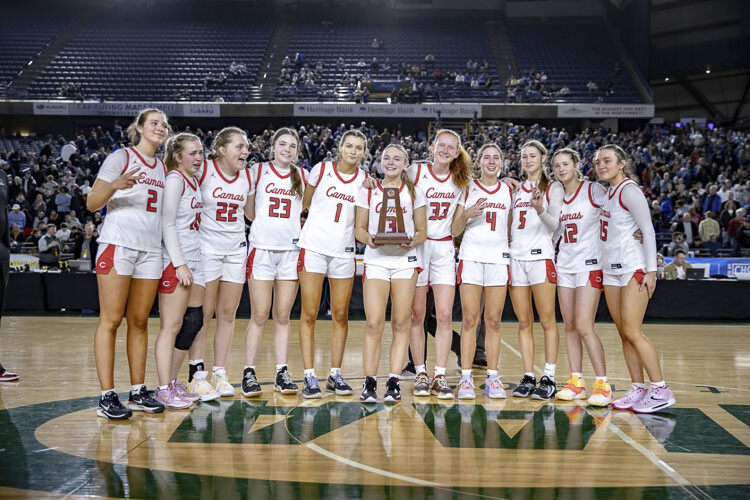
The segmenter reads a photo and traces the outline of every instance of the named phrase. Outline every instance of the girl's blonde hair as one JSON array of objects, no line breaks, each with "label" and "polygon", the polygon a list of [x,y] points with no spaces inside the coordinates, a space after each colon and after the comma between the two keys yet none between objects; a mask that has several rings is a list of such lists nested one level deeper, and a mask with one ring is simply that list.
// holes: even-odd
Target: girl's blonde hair
[{"label": "girl's blonde hair", "polygon": [[[541,165],[541,178],[539,182],[538,189],[543,193],[545,193],[548,186],[552,179],[549,172],[549,169],[545,162],[548,151],[546,147],[538,140],[529,140],[521,146],[520,151],[528,147],[533,147],[539,151],[542,156]],[[526,172],[521,166],[521,176],[523,180],[526,176]]]},{"label": "girl's blonde hair", "polygon": [[[406,185],[413,203],[416,197],[415,188],[414,184],[407,174],[407,169],[405,168],[401,171],[400,177],[402,181]],[[382,157],[387,149],[396,149],[400,151],[404,156],[405,162],[408,167],[409,157],[408,153],[402,145],[396,144],[388,144],[383,150],[381,157],[381,165],[382,163]]]},{"label": "girl's blonde hair", "polygon": [[187,142],[195,141],[202,145],[200,139],[194,134],[182,132],[169,137],[165,143],[164,162],[169,172],[179,167],[178,166],[177,155],[181,154],[184,150]]},{"label": "girl's blonde hair", "polygon": [[581,159],[578,152],[571,148],[566,147],[556,151],[552,156],[551,163],[554,168],[554,161],[557,156],[561,154],[566,154],[570,157],[573,162],[575,166],[576,177],[579,181],[583,179],[583,174],[580,170],[579,167]]},{"label": "girl's blonde hair", "polygon": [[364,143],[364,149],[366,153],[368,146],[368,140],[366,136],[360,130],[356,129],[350,129],[343,134],[339,140],[337,147],[337,152],[334,158],[334,160],[337,164],[341,161],[342,157],[341,149],[347,137],[354,137],[362,139]]},{"label": "girl's blonde hair", "polygon": [[[301,175],[299,168],[296,164],[296,157],[290,166],[290,171],[293,191],[296,193],[298,198],[303,198],[304,188]],[[292,128],[284,127],[277,130],[272,137],[271,146],[271,154],[273,157],[273,149],[278,139],[283,135],[290,135],[296,140],[298,152],[299,155],[299,148],[300,140],[297,131]]]},{"label": "girl's blonde hair", "polygon": [[138,131],[138,127],[144,126],[149,114],[154,113],[162,114],[167,122],[168,132],[171,132],[171,128],[168,123],[167,115],[161,110],[154,108],[146,108],[141,110],[131,124],[127,127],[126,132],[129,139],[132,145],[135,146],[139,144],[142,137],[141,133]]},{"label": "girl's blonde hair", "polygon": [[492,148],[496,149],[499,152],[501,160],[501,169],[500,173],[504,172],[503,171],[504,165],[504,155],[501,149],[497,144],[493,142],[489,142],[482,145],[478,151],[476,155],[475,161],[475,165],[479,171],[479,177],[481,177],[481,169],[480,165],[481,158],[485,150]]},{"label": "girl's blonde hair", "polygon": [[244,136],[247,141],[247,135],[243,130],[237,127],[231,126],[230,127],[226,127],[220,130],[215,137],[207,158],[212,160],[219,159],[222,155],[220,152],[220,148],[225,147],[232,141],[233,136],[238,134]]},{"label": "girl's blonde hair", "polygon": [[620,146],[613,144],[606,144],[598,149],[596,152],[595,157],[603,150],[610,150],[614,152],[619,163],[624,161],[624,166],[623,171],[626,177],[634,180],[637,182],[638,180],[635,174],[632,161],[629,155]]},{"label": "girl's blonde hair", "polygon": [[472,164],[471,156],[467,152],[462,145],[460,136],[455,132],[449,129],[439,129],[436,133],[432,144],[434,148],[440,135],[448,134],[456,138],[458,146],[458,155],[455,159],[451,161],[449,168],[451,173],[454,184],[462,191],[467,188],[471,180],[472,176],[471,172]]}]

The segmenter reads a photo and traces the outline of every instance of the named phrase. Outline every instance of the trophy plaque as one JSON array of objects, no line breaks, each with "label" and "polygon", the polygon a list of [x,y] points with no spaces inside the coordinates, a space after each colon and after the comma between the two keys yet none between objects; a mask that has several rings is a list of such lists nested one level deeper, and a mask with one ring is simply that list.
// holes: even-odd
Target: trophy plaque
[{"label": "trophy plaque", "polygon": [[[383,198],[378,227],[378,231],[372,241],[377,245],[396,245],[409,244],[410,240],[405,231],[403,216],[403,212],[400,204],[399,189],[395,188],[383,188]],[[390,212],[391,208],[391,200],[393,212]]]}]

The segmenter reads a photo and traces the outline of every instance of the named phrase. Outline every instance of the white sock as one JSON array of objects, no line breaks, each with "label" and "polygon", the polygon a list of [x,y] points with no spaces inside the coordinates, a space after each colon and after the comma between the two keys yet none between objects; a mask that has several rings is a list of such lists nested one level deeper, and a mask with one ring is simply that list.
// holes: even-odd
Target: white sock
[{"label": "white sock", "polygon": [[423,364],[415,366],[415,370],[417,374],[421,373],[426,372],[426,364]]},{"label": "white sock", "polygon": [[305,369],[304,372],[304,376],[307,377],[316,377],[314,368],[312,369]]},{"label": "white sock", "polygon": [[555,374],[556,364],[549,363],[545,363],[545,365],[543,375],[548,377],[554,381],[555,377]]},{"label": "white sock", "polygon": [[645,383],[633,383],[632,386],[634,388],[645,389],[646,387]]},{"label": "white sock", "polygon": [[255,366],[247,365],[245,365],[243,371],[248,369],[252,369],[254,373],[255,371]]},{"label": "white sock", "polygon": [[167,390],[169,386],[167,385],[163,386],[158,386],[158,389],[161,390]]},{"label": "white sock", "polygon": [[528,376],[534,378],[535,378],[535,374],[532,372],[528,372],[524,373],[524,376]]},{"label": "white sock", "polygon": [[221,370],[226,371],[224,366],[214,366],[212,370],[213,372],[214,373],[215,373]]},{"label": "white sock", "polygon": [[335,377],[335,376],[340,374],[341,370],[340,368],[336,368],[332,367],[330,370],[329,374]]},{"label": "white sock", "polygon": [[608,382],[607,376],[603,376],[601,377],[597,376],[596,379],[598,381],[602,381],[606,383]]},{"label": "white sock", "polygon": [[492,370],[488,369],[487,372],[487,376],[489,377],[493,376],[497,376],[498,374],[498,370]]},{"label": "white sock", "polygon": [[287,364],[277,364],[276,367],[276,371],[277,373],[283,369],[284,368],[288,366]]},{"label": "white sock", "polygon": [[189,361],[189,365],[196,365],[200,363],[204,363],[204,360],[202,359],[190,359]]},{"label": "white sock", "polygon": [[435,366],[435,376],[442,375],[444,376],[446,372],[446,367],[443,367]]},{"label": "white sock", "polygon": [[398,381],[400,379],[400,375],[399,374],[389,373],[389,378],[394,378]]},{"label": "white sock", "polygon": [[135,384],[131,386],[131,392],[133,393],[137,393],[140,391],[144,384]]},{"label": "white sock", "polygon": [[661,381],[655,382],[651,382],[651,387],[653,388],[655,388],[660,387],[658,388],[664,387],[666,386],[666,382],[663,380]]},{"label": "white sock", "polygon": [[462,369],[461,371],[462,377],[471,377],[472,370],[470,369],[466,370]]},{"label": "white sock", "polygon": [[101,391],[101,395],[102,397],[106,396],[107,393],[111,392],[115,392],[114,389],[114,388],[110,389]]},{"label": "white sock", "polygon": [[582,373],[571,372],[571,375],[573,375],[579,378],[580,379],[584,378]]}]

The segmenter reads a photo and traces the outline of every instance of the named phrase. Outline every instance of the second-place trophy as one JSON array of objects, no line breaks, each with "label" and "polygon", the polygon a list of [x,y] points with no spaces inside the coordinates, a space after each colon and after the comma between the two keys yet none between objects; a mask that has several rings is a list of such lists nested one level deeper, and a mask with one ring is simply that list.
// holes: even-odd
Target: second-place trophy
[{"label": "second-place trophy", "polygon": [[[405,231],[403,212],[400,204],[399,189],[395,188],[383,188],[383,198],[378,227],[378,231],[373,239],[373,243],[377,245],[395,245],[410,244],[410,239]],[[393,213],[391,211],[390,202],[393,201]]]}]

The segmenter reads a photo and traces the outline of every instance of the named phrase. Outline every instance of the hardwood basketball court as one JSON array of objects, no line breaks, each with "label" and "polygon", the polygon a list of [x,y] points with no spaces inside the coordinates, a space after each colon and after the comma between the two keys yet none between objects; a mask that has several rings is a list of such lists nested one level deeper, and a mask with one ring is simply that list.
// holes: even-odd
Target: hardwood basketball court
[{"label": "hardwood basketball court", "polygon": [[[478,398],[473,402],[439,402],[434,398],[411,397],[411,381],[402,381],[403,401],[395,405],[360,405],[362,321],[352,321],[343,370],[356,392],[351,398],[328,395],[318,401],[274,394],[271,381],[274,369],[271,323],[267,327],[264,347],[257,364],[264,395],[252,401],[238,396],[157,415],[135,415],[130,421],[114,422],[98,418],[95,411],[99,390],[93,355],[94,317],[5,317],[2,322],[3,364],[21,374],[20,382],[0,384],[0,497],[60,498],[70,496],[153,498],[420,498],[749,498],[750,492],[750,351],[747,325],[646,324],[645,330],[661,354],[665,374],[679,405],[654,415],[588,408],[584,405],[512,399],[488,400],[479,389],[485,373],[475,369]],[[614,324],[597,324],[606,350],[609,377],[617,394],[628,390],[629,382]],[[504,323],[500,373],[507,388],[519,381],[522,370],[517,348],[516,323]],[[329,368],[330,321],[320,320],[317,329],[316,371],[321,379]],[[238,320],[228,368],[231,382],[240,383],[246,320]],[[116,389],[123,394],[129,385],[125,353],[125,327],[121,328],[117,346]],[[289,367],[296,381],[303,377],[294,321]],[[156,379],[152,348],[159,322],[152,318],[147,383],[153,389]],[[389,331],[387,327],[379,381],[381,401],[387,374]],[[564,385],[568,364],[562,339],[557,384]],[[455,356],[450,355],[450,383],[458,382]],[[537,326],[537,364],[541,364],[541,329]],[[593,370],[585,357],[584,372],[593,387]],[[210,366],[212,336],[206,361]],[[435,354],[431,339],[427,356]]]}]

